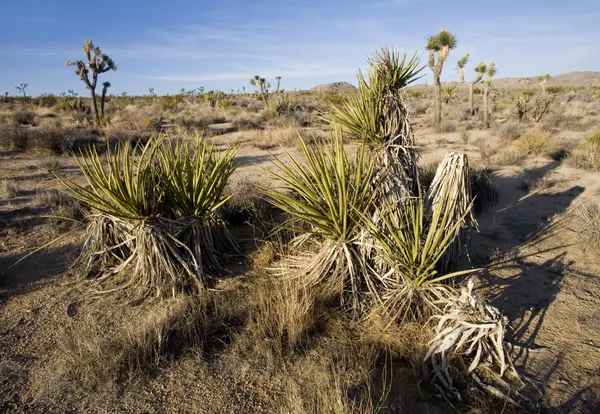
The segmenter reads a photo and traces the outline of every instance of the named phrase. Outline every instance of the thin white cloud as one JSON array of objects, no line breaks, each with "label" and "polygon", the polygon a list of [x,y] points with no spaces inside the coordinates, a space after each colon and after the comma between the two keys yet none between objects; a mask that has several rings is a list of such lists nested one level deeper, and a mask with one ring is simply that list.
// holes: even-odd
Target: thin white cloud
[{"label": "thin white cloud", "polygon": [[[171,75],[145,76],[146,79],[174,82],[201,81],[241,80],[249,79],[253,76],[254,72],[237,72],[233,73],[214,73],[195,75],[187,75],[183,74]],[[276,76],[281,76],[287,78],[312,78],[321,76],[342,75],[348,75],[357,73],[355,68],[325,68],[321,69],[315,68],[314,69],[296,70],[270,71],[265,72],[255,71],[262,76],[268,78],[273,78]]]}]

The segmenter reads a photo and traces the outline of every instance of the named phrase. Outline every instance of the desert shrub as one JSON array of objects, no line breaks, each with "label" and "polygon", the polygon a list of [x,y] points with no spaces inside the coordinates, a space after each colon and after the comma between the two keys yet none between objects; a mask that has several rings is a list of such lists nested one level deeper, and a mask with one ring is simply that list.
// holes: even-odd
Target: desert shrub
[{"label": "desert shrub", "polygon": [[474,141],[473,145],[477,148],[481,158],[482,162],[489,163],[491,159],[491,157],[499,151],[498,145],[495,145],[489,137],[485,138],[482,137]]},{"label": "desert shrub", "polygon": [[556,150],[557,144],[556,138],[550,133],[542,131],[538,129],[530,129],[525,131],[515,143],[516,148],[520,153],[528,155],[548,155]]},{"label": "desert shrub", "polygon": [[94,146],[101,146],[102,142],[99,138],[99,131],[94,129],[63,128],[65,129],[40,129],[35,131],[31,131],[30,137],[31,141],[31,146],[38,149],[44,150],[56,155],[68,154],[72,152],[77,152],[82,149]]},{"label": "desert shrub", "polygon": [[26,129],[20,128],[11,128],[7,127],[5,128],[0,128],[0,147],[11,149],[18,152],[23,152],[29,149],[30,140],[29,139],[30,131]]},{"label": "desert shrub", "polygon": [[499,137],[503,139],[510,140],[514,140],[520,137],[523,132],[523,128],[520,124],[513,122],[507,122],[502,124],[497,132]]},{"label": "desert shrub", "polygon": [[547,86],[545,89],[547,93],[551,94],[555,94],[572,92],[576,92],[582,89],[583,88],[577,87],[564,86],[554,85],[550,85],[552,86]]},{"label": "desert shrub", "polygon": [[516,165],[520,163],[525,156],[516,149],[512,147],[508,147],[500,151],[493,155],[490,161],[491,165],[500,166]]},{"label": "desert shrub", "polygon": [[408,97],[415,98],[422,98],[426,96],[426,94],[424,90],[418,89],[414,88],[416,89],[407,89],[405,92],[405,93]]},{"label": "desert shrub", "polygon": [[17,184],[14,180],[4,179],[0,181],[0,194],[2,198],[8,199],[17,197],[19,193],[19,189]]},{"label": "desert shrub", "polygon": [[568,119],[564,114],[557,112],[553,112],[548,114],[545,118],[543,123],[543,127],[552,129],[558,129],[566,123]]},{"label": "desert shrub", "polygon": [[590,134],[585,137],[585,141],[591,145],[598,146],[600,147],[600,130],[599,130]]},{"label": "desert shrub", "polygon": [[146,117],[141,120],[141,125],[143,129],[152,132],[157,132],[155,133],[161,132],[162,128],[163,120],[161,117]]},{"label": "desert shrub", "polygon": [[435,176],[439,165],[442,160],[434,160],[426,163],[419,168],[419,176],[420,184],[425,192],[430,188]]},{"label": "desert shrub", "polygon": [[456,132],[458,128],[458,126],[456,122],[451,120],[443,120],[440,127],[440,132],[443,133],[449,133]]},{"label": "desert shrub", "polygon": [[410,107],[410,113],[415,116],[423,115],[426,113],[430,106],[429,104],[425,102],[418,101],[413,103]]},{"label": "desert shrub", "polygon": [[585,141],[570,153],[567,157],[568,164],[574,166],[574,167],[592,171],[600,171],[600,145],[591,142]]},{"label": "desert shrub", "polygon": [[466,105],[453,105],[450,110],[450,117],[456,121],[461,122],[467,121],[470,117],[470,110],[468,106]]},{"label": "desert shrub", "polygon": [[11,118],[14,126],[19,126],[23,125],[30,126],[37,126],[37,121],[36,116],[33,112],[25,111],[19,111],[12,113]]},{"label": "desert shrub", "polygon": [[471,134],[466,128],[461,128],[460,131],[460,136],[462,143],[466,145],[469,143]]},{"label": "desert shrub", "polygon": [[600,200],[596,198],[585,200],[574,207],[571,212],[570,217],[571,222],[576,230],[581,234],[585,235],[595,248],[600,248]]}]

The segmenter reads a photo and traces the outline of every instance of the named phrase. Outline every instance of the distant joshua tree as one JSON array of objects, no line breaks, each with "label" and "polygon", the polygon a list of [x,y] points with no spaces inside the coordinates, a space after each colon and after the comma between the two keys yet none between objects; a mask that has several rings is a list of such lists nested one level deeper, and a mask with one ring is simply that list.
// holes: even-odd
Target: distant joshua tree
[{"label": "distant joshua tree", "polygon": [[542,77],[538,77],[538,79],[537,80],[540,85],[542,89],[543,94],[546,95],[546,85],[545,87],[546,82],[551,78],[550,74],[546,74],[546,75]]},{"label": "distant joshua tree", "polygon": [[266,105],[268,105],[268,101],[267,94],[268,88],[270,85],[266,82],[265,78],[261,78],[259,75],[255,75],[254,77],[250,79],[250,84],[258,88],[259,88],[262,98]]},{"label": "distant joshua tree", "polygon": [[277,94],[280,90],[280,86],[281,76],[276,76],[277,85],[276,92]]},{"label": "distant joshua tree", "polygon": [[19,90],[23,95],[24,98],[28,98],[27,97],[25,89],[29,86],[28,85],[27,83],[21,83],[20,86],[16,86],[15,89]]},{"label": "distant joshua tree", "polygon": [[[77,68],[75,72],[85,84],[91,95],[93,112],[96,123],[100,123],[100,116],[98,110],[96,98],[96,88],[99,75],[110,70],[116,70],[117,67],[113,60],[107,55],[102,53],[100,48],[94,46],[93,42],[87,39],[83,47],[83,51],[88,61],[79,60],[66,62],[66,66],[76,66]],[[90,80],[90,70],[92,77]]]},{"label": "distant joshua tree", "polygon": [[469,57],[471,53],[466,53],[457,63],[457,67],[461,84],[465,85],[464,84],[465,82],[464,73],[464,68],[468,62]]},{"label": "distant joshua tree", "polygon": [[469,103],[470,113],[472,117],[474,115],[474,111],[473,96],[474,87],[477,83],[481,81],[484,75],[487,71],[487,67],[484,63],[480,63],[475,69],[477,76],[473,82],[469,83]]},{"label": "distant joshua tree", "polygon": [[483,84],[483,96],[484,118],[484,124],[485,128],[490,128],[490,108],[489,101],[490,89],[493,77],[497,74],[497,69],[493,60],[487,68],[487,80]]},{"label": "distant joshua tree", "polygon": [[457,41],[455,36],[451,33],[445,30],[441,30],[441,31],[427,39],[426,48],[429,52],[428,64],[433,73],[435,92],[434,97],[435,101],[434,106],[434,125],[439,128],[441,125],[441,107],[442,103],[441,98],[441,85],[440,78],[442,71],[444,62],[448,56],[450,50],[455,48]]},{"label": "distant joshua tree", "polygon": [[245,86],[242,87],[243,92],[244,96],[246,94],[246,90]]}]

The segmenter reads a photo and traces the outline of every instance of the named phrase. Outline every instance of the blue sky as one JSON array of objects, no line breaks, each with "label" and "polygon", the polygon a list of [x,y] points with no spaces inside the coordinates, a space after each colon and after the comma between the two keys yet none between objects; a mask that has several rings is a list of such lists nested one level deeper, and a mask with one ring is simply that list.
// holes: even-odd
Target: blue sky
[{"label": "blue sky", "polygon": [[181,88],[192,89],[200,87],[228,91],[244,86],[250,92],[249,78],[255,74],[269,78],[274,85],[274,76],[281,75],[283,89],[307,89],[321,83],[345,80],[354,83],[356,70],[364,66],[369,53],[382,46],[394,47],[402,53],[423,55],[422,64],[426,63],[424,45],[427,37],[442,28],[452,31],[458,37],[458,45],[448,58],[442,78],[447,81],[457,80],[456,62],[466,51],[472,54],[466,73],[469,79],[477,62],[495,60],[499,77],[532,76],[548,73],[555,75],[576,70],[600,70],[600,0],[550,0],[456,1],[438,0],[332,0],[258,1],[106,0],[94,3],[69,0],[0,0],[0,92],[18,93],[14,87],[22,82],[29,83],[28,94],[57,93],[71,89],[85,94],[85,87],[64,61],[83,58],[81,47],[86,39],[91,39],[116,61],[119,70],[104,75],[103,79],[112,82],[111,93],[145,94],[151,86],[158,94],[177,93]]}]

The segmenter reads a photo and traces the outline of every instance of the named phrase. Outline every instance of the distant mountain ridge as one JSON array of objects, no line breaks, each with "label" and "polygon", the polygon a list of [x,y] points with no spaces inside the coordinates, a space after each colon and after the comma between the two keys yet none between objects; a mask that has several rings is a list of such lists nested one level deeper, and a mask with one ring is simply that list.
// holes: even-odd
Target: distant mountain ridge
[{"label": "distant mountain ridge", "polygon": [[[546,82],[546,86],[563,86],[582,87],[596,84],[600,87],[600,72],[596,71],[576,71],[553,76]],[[510,89],[516,89],[525,87],[519,82],[528,78],[526,77],[519,78],[517,77],[510,78],[506,77],[494,79],[492,82],[495,87],[500,88],[508,87]],[[531,87],[537,86],[537,78],[545,75],[538,75],[536,76],[529,77]],[[420,88],[426,86],[422,83],[411,86],[410,88]],[[442,82],[443,85],[453,84],[459,82]]]},{"label": "distant mountain ridge", "polygon": [[349,83],[344,81],[345,82],[336,82],[325,84],[321,84],[314,87],[313,90],[318,91],[347,91],[356,89],[356,87]]}]

